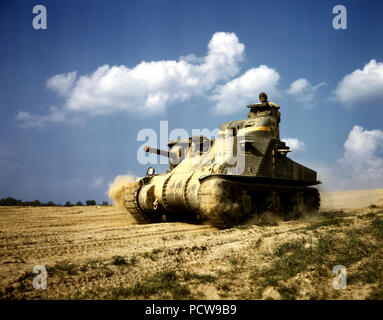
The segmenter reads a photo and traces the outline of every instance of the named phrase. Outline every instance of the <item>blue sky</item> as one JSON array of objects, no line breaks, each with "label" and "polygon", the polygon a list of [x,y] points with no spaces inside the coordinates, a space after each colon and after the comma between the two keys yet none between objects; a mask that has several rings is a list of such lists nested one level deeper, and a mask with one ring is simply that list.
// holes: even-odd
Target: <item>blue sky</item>
[{"label": "blue sky", "polygon": [[[222,121],[247,118],[247,104],[256,103],[259,91],[267,91],[270,99],[281,106],[280,134],[292,148],[291,158],[317,170],[324,191],[383,187],[383,20],[383,4],[377,1],[246,1],[149,0],[145,1],[57,1],[31,1],[8,0],[0,2],[0,111],[0,199],[9,196],[19,199],[64,202],[90,199],[107,200],[108,185],[120,174],[144,175],[147,167],[137,162],[137,151],[144,143],[136,140],[138,132],[146,127],[159,133],[160,121],[168,121],[169,131],[181,127],[191,134],[192,129],[216,129]],[[35,30],[32,26],[34,5],[44,5],[47,10],[47,30]],[[335,16],[331,10],[340,3],[347,9],[347,29],[334,29],[332,23]],[[155,165],[156,170],[165,171],[166,165]]]}]

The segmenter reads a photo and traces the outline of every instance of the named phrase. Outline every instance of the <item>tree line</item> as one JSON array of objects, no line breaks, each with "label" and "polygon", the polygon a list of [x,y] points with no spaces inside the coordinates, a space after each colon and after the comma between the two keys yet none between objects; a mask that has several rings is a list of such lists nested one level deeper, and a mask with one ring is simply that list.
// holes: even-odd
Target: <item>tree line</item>
[{"label": "tree line", "polygon": [[[45,207],[62,206],[60,207],[82,206],[86,205],[87,206],[93,206],[97,205],[96,201],[94,200],[86,200],[84,204],[80,201],[79,201],[74,204],[73,205],[70,201],[66,201],[64,205],[50,201],[49,201],[45,203],[38,200],[30,201],[23,201],[9,197],[7,198],[0,199],[0,206],[26,206],[41,207],[39,206]],[[99,205],[107,206],[109,205],[108,201],[104,201]]]}]

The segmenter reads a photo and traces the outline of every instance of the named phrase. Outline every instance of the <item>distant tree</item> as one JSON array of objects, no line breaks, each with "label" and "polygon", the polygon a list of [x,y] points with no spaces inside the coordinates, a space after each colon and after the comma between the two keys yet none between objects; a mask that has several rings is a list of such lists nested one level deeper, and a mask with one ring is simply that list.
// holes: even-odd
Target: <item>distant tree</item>
[{"label": "distant tree", "polygon": [[22,205],[22,201],[20,200],[15,199],[10,197],[5,198],[7,199],[2,199],[2,205],[5,206],[20,206]]},{"label": "distant tree", "polygon": [[108,206],[109,205],[108,201],[103,201],[102,204],[104,206]]},{"label": "distant tree", "polygon": [[56,205],[53,201],[49,201],[47,204],[47,206],[56,206]]},{"label": "distant tree", "polygon": [[88,206],[92,206],[96,205],[96,201],[94,200],[86,200],[86,205]]},{"label": "distant tree", "polygon": [[34,200],[32,204],[34,206],[41,206],[41,202],[38,200]]},{"label": "distant tree", "polygon": [[82,202],[80,201],[79,200],[76,204],[76,206],[83,206]]},{"label": "distant tree", "polygon": [[69,207],[73,206],[73,203],[72,205],[70,201],[66,201],[65,206],[65,207]]}]

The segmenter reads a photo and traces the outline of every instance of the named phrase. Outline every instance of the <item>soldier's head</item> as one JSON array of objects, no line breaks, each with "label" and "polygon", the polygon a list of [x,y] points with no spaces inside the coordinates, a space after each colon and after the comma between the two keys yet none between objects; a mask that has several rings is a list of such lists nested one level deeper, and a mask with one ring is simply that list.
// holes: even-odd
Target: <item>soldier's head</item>
[{"label": "soldier's head", "polygon": [[268,98],[266,93],[262,92],[259,94],[259,99],[263,104],[263,102],[267,102],[267,100]]}]

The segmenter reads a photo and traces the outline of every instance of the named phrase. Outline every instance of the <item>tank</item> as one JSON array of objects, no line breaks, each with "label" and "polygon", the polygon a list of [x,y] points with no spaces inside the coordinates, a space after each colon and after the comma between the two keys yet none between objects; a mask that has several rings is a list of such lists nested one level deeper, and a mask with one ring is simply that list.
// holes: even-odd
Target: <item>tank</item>
[{"label": "tank", "polygon": [[213,139],[203,136],[193,136],[187,139],[168,141],[168,150],[161,150],[146,146],[143,150],[169,158],[169,171],[157,175],[152,167],[148,168],[146,176],[138,179],[134,187],[127,190],[124,196],[124,205],[139,223],[147,223],[165,221],[175,221],[206,222],[218,227],[229,227],[243,223],[254,215],[270,212],[288,219],[298,217],[307,212],[314,213],[318,212],[320,205],[319,191],[314,186],[320,184],[315,171],[292,160],[287,156],[291,150],[279,137],[280,111],[270,103],[261,103],[247,106],[251,109],[247,119],[225,122],[220,125],[218,133]]}]

